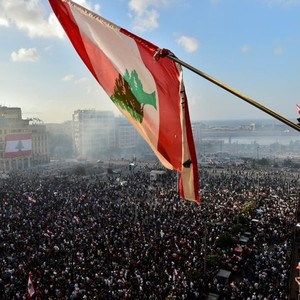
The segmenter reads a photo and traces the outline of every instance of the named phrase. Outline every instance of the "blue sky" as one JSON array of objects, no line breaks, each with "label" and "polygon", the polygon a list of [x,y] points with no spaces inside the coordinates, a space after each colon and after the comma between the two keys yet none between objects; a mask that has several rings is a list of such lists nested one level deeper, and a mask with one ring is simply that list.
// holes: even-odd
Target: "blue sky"
[{"label": "blue sky", "polygon": [[[76,2],[94,11],[103,17],[161,47],[169,49],[181,60],[219,80],[272,110],[295,122],[297,117],[296,103],[300,104],[300,0],[101,0],[93,1],[77,0]],[[23,118],[38,117],[46,123],[71,120],[74,110],[83,109],[112,110],[119,113],[84,65],[66,37],[52,12],[47,0],[0,0],[0,37],[1,41],[0,54],[0,105],[22,107]],[[195,121],[214,120],[272,118],[268,115],[189,70],[184,67],[184,80],[189,103],[191,119]]]}]

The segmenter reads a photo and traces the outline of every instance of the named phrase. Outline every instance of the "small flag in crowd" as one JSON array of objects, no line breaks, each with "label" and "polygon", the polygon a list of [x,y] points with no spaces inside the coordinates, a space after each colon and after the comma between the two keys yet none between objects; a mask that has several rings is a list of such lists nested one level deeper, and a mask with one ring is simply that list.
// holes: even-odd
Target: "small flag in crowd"
[{"label": "small flag in crowd", "polygon": [[184,86],[181,66],[166,56],[174,54],[167,50],[162,50],[153,44],[116,25],[81,6],[69,0],[49,0],[53,10],[77,52],[90,71],[120,111],[131,123],[150,146],[160,161],[166,168],[178,171],[180,175],[180,194],[181,198],[200,203],[199,194],[198,169],[194,143],[189,114],[188,104]]},{"label": "small flag in crowd", "polygon": [[[300,107],[297,103],[296,105],[298,113],[299,116],[300,114]],[[300,118],[297,118],[298,124],[299,126],[300,124]]]},{"label": "small flag in crowd", "polygon": [[31,204],[35,204],[36,202],[37,201],[33,198],[29,196],[28,195],[28,200],[30,203]]},{"label": "small flag in crowd", "polygon": [[28,290],[28,299],[32,299],[30,298],[35,294],[35,290],[33,284],[33,279],[31,271],[29,274],[28,281],[27,292]]}]

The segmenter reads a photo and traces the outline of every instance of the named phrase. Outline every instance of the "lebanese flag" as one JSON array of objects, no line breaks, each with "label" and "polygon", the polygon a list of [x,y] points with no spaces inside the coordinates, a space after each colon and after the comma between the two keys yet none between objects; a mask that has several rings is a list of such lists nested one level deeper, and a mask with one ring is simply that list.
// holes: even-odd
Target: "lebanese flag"
[{"label": "lebanese flag", "polygon": [[297,103],[296,105],[297,109],[299,116],[300,114],[300,107]]},{"label": "lebanese flag", "polygon": [[150,146],[158,158],[165,167],[180,172],[180,198],[195,201],[200,204],[199,195],[198,167],[189,114],[187,99],[183,82],[181,66],[170,59],[162,56],[158,59],[160,50],[157,46],[125,30],[79,5],[69,0],[49,0],[53,10],[77,52],[95,78],[118,108],[129,120]]},{"label": "lebanese flag", "polygon": [[32,204],[36,204],[36,199],[32,198],[33,197],[28,196],[28,201]]},{"label": "lebanese flag", "polygon": [[6,135],[5,150],[5,158],[13,158],[25,156],[30,156],[32,153],[32,134],[30,133],[21,133],[19,134],[10,134]]},{"label": "lebanese flag", "polygon": [[32,299],[30,298],[35,294],[35,290],[33,284],[33,279],[31,271],[29,274],[28,281],[27,291],[28,293],[28,299]]}]

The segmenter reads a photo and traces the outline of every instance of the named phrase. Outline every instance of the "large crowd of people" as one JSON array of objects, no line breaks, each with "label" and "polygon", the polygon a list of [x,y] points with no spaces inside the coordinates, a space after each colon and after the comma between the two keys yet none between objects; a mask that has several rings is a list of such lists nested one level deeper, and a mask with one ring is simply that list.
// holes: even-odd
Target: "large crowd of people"
[{"label": "large crowd of people", "polygon": [[[189,299],[208,299],[210,293],[218,295],[220,299],[289,299],[289,282],[294,235],[298,206],[298,175],[281,171],[255,171],[232,169],[207,172],[203,170],[200,175],[201,204],[179,200],[175,172],[168,172],[162,182],[150,182],[149,169],[143,167],[120,177],[112,176],[104,179],[97,175],[42,176],[28,172],[14,174],[0,182],[0,299],[26,299],[28,275],[31,271],[35,293],[31,299]],[[220,270],[227,270],[228,277],[221,277]]]}]

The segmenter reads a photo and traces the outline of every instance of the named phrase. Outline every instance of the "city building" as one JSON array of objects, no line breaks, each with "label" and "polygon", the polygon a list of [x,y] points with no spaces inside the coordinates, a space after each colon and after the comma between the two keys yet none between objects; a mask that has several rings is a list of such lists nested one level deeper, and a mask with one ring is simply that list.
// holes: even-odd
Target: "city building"
[{"label": "city building", "polygon": [[29,122],[29,126],[32,132],[32,165],[35,166],[41,164],[47,163],[50,161],[49,148],[48,143],[49,145],[49,134],[46,129],[46,125],[44,125],[42,121],[35,119],[30,119]]},{"label": "city building", "polygon": [[77,152],[79,159],[98,159],[104,154],[108,154],[116,145],[115,122],[115,117],[112,111],[97,111],[93,109],[91,110],[78,110],[73,113],[73,137],[75,148]]},{"label": "city building", "polygon": [[36,118],[32,119],[22,119],[22,113],[21,108],[13,107],[0,106],[0,172],[8,172],[14,170],[22,170],[40,164],[49,162],[48,143],[48,134],[46,130],[46,127],[41,120]]},{"label": "city building", "polygon": [[124,117],[121,116],[116,118],[116,147],[119,149],[131,149],[135,147],[136,147],[138,138],[139,138],[139,135],[137,131],[131,123]]},{"label": "city building", "polygon": [[111,159],[118,158],[134,159],[141,153],[145,154],[145,147],[148,151],[149,147],[147,144],[131,123],[123,116],[115,116],[112,111],[80,110],[78,110],[73,113],[73,140],[78,159],[86,160]]}]

